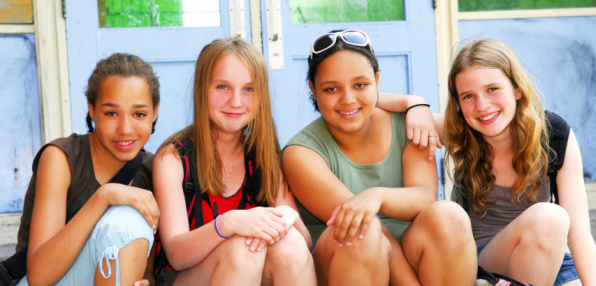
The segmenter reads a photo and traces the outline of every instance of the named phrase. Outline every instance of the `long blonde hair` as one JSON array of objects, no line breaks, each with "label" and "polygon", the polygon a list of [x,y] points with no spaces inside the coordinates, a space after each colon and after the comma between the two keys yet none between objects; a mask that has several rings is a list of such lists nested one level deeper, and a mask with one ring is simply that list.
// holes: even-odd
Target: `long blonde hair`
[{"label": "long blonde hair", "polygon": [[445,127],[447,131],[447,160],[450,156],[454,162],[454,170],[456,186],[461,195],[468,200],[473,211],[482,216],[486,215],[487,210],[485,204],[491,201],[487,197],[489,191],[494,187],[495,177],[492,172],[492,164],[494,156],[493,149],[484,139],[482,134],[472,128],[466,123],[459,105],[458,93],[455,84],[455,77],[461,72],[470,67],[483,67],[501,70],[510,80],[514,88],[521,93],[521,98],[517,100],[515,116],[510,124],[511,135],[513,143],[514,156],[512,164],[515,171],[518,175],[512,186],[510,197],[512,204],[516,204],[524,194],[528,201],[533,201],[536,197],[543,179],[547,176],[549,158],[547,129],[544,109],[537,92],[532,86],[532,82],[515,55],[504,43],[494,39],[471,41],[460,49],[452,63],[448,79],[449,98],[445,115]]},{"label": "long blonde hair", "polygon": [[224,184],[221,177],[222,169],[221,159],[215,148],[214,143],[218,135],[209,118],[208,106],[208,91],[212,76],[213,69],[218,61],[227,55],[234,54],[246,65],[250,72],[253,80],[253,86],[255,118],[247,125],[243,138],[244,149],[254,151],[256,155],[255,163],[261,174],[261,186],[256,200],[273,206],[280,184],[281,177],[280,168],[280,148],[272,115],[268,79],[267,65],[261,53],[246,41],[239,39],[218,39],[206,45],[201,52],[196,63],[194,79],[193,96],[194,103],[193,112],[194,119],[193,123],[164,142],[161,148],[175,141],[190,137],[194,139],[195,160],[202,165],[196,171],[200,186],[203,192],[207,192],[213,195],[217,195],[224,191]]}]

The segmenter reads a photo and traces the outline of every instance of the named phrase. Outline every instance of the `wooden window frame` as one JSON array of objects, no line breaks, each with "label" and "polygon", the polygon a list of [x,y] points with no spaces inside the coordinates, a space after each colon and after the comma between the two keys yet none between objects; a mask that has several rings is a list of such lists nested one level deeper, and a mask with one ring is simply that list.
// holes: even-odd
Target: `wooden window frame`
[{"label": "wooden window frame", "polygon": [[65,23],[62,8],[63,2],[59,0],[33,0],[33,24],[0,24],[0,34],[35,34],[39,97],[40,103],[40,112],[42,145],[56,138],[66,136],[72,132],[69,85],[67,63]]}]

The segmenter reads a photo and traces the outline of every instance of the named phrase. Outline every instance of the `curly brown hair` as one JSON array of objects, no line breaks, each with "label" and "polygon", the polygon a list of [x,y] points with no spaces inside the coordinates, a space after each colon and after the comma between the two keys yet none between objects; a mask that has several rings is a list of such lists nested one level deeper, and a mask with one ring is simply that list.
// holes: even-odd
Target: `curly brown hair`
[{"label": "curly brown hair", "polygon": [[454,180],[458,191],[461,196],[468,200],[473,211],[482,216],[486,215],[487,210],[485,204],[490,202],[487,196],[489,191],[494,187],[495,179],[492,164],[494,156],[493,149],[484,139],[482,134],[470,127],[466,122],[460,109],[457,88],[455,84],[455,77],[461,72],[468,68],[477,66],[501,70],[510,80],[514,88],[521,92],[521,98],[517,101],[516,112],[510,126],[514,155],[512,163],[513,168],[518,175],[511,188],[511,203],[516,204],[524,194],[528,201],[533,201],[536,197],[540,187],[547,175],[549,158],[547,129],[544,109],[537,91],[532,87],[532,82],[515,55],[504,43],[494,39],[472,41],[461,48],[453,60],[448,79],[449,97],[445,115],[445,128],[447,136],[447,159],[452,158],[454,163]]}]

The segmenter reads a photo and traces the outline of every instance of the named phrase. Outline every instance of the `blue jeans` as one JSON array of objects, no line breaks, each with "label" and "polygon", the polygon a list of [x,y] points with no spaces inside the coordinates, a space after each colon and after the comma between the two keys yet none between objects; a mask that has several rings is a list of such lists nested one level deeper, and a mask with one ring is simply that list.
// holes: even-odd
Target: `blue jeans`
[{"label": "blue jeans", "polygon": [[[98,222],[93,230],[74,263],[65,275],[55,285],[91,285],[94,280],[96,268],[100,266],[100,272],[105,279],[109,278],[112,274],[116,275],[116,285],[120,285],[120,273],[118,255],[120,249],[135,240],[140,239],[145,239],[149,242],[148,257],[154,237],[153,231],[143,216],[135,209],[129,206],[122,205],[118,206],[110,206]],[[29,285],[26,275],[18,285]],[[115,260],[116,264],[116,269],[112,269],[108,260]],[[103,267],[102,259],[106,261],[107,267]]]},{"label": "blue jeans", "polygon": [[[565,253],[563,262],[561,267],[556,278],[555,282],[552,286],[560,286],[564,284],[573,280],[580,279],[578,274],[572,257],[570,253]],[[484,245],[477,248],[478,256],[486,245]]]}]

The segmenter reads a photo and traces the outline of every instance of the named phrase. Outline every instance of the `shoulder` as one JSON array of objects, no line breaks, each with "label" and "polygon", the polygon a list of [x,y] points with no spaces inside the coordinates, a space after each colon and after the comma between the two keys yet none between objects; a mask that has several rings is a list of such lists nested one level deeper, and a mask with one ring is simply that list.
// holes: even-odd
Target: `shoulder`
[{"label": "shoulder", "polygon": [[289,147],[294,145],[306,147],[320,153],[327,149],[328,145],[333,142],[333,138],[326,125],[324,118],[322,116],[315,120],[305,127],[290,139],[284,148],[284,151]]},{"label": "shoulder", "polygon": [[[406,124],[406,118],[405,113],[401,112],[387,112],[390,114],[391,118],[391,122],[394,128],[392,129],[398,129],[396,128],[404,129]],[[388,111],[383,111],[386,112]]]},{"label": "shoulder", "polygon": [[73,161],[77,159],[81,159],[83,151],[89,146],[88,141],[88,134],[84,135],[79,135],[74,133],[67,137],[63,137],[55,139],[41,147],[34,159],[33,165],[33,169],[36,170],[42,155],[47,152],[55,153],[54,156],[57,155],[67,158],[69,163],[72,164]]}]

